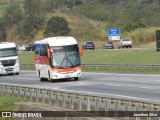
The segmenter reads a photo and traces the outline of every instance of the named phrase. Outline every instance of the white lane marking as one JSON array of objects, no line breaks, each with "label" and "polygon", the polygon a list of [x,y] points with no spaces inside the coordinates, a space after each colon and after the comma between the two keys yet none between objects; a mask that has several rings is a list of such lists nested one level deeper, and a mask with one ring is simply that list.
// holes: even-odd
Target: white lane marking
[{"label": "white lane marking", "polygon": [[155,80],[156,82],[160,82],[160,80]]},{"label": "white lane marking", "polygon": [[160,88],[155,88],[147,87],[143,87],[131,86],[118,85],[114,84],[105,84],[109,86],[124,87],[135,88],[150,89],[152,90],[159,89],[160,89]]},{"label": "white lane marking", "polygon": [[145,89],[149,89],[153,90],[157,88],[144,87],[140,87],[140,88]]},{"label": "white lane marking", "polygon": [[[37,80],[39,78],[37,77],[31,77],[21,76],[17,76],[15,77],[13,78],[16,78],[19,80],[23,80],[21,79],[26,80]],[[13,76],[5,76],[7,77],[3,77],[9,79],[14,79],[12,78],[14,77]],[[3,79],[3,78],[2,78],[2,79]]]}]

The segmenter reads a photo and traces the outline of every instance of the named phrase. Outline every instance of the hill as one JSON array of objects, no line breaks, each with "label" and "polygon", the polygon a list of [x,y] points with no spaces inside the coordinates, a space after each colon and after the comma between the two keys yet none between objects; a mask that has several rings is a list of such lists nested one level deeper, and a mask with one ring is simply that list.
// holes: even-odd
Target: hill
[{"label": "hill", "polygon": [[[117,27],[121,28],[121,37],[127,37],[133,40],[134,46],[139,46],[144,44],[148,44],[150,46],[154,46],[155,40],[155,30],[160,28],[160,20],[159,22],[160,16],[158,16],[160,9],[160,1],[158,0],[121,0],[107,0],[84,0],[83,4],[78,5],[74,2],[78,0],[74,0],[67,2],[70,0],[64,0],[66,5],[57,3],[58,8],[55,8],[53,12],[51,8],[55,5],[54,4],[49,6],[47,11],[45,7],[45,13],[43,8],[45,4],[44,0],[40,0],[38,13],[43,14],[45,18],[46,23],[48,19],[52,16],[61,16],[65,17],[68,22],[71,29],[70,35],[76,37],[80,44],[84,41],[88,40],[92,40],[96,42],[96,47],[101,47],[103,42],[108,39],[107,34],[107,29],[113,27]],[[45,24],[41,29],[39,29],[36,33],[33,38],[27,39],[22,39],[22,38],[17,31],[18,27],[17,25],[13,25],[13,26],[7,29],[7,41],[13,41],[18,44],[29,43],[39,39],[43,39],[43,33],[45,28]]]}]

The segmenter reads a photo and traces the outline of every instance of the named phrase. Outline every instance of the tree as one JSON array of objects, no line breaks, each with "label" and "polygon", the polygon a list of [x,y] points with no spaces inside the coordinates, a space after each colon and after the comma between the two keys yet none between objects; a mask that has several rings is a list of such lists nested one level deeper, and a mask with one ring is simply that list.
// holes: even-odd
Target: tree
[{"label": "tree", "polygon": [[0,20],[0,41],[6,41],[6,35],[7,37],[5,27],[4,25],[4,22],[1,18]]},{"label": "tree", "polygon": [[71,30],[68,25],[68,23],[64,17],[54,16],[55,17],[51,17],[49,21],[48,19],[46,30],[45,28],[44,36],[64,36],[69,34]]},{"label": "tree", "polygon": [[24,7],[26,14],[36,15],[34,14],[38,13],[39,15],[39,8],[40,0],[25,0],[24,3]]},{"label": "tree", "polygon": [[23,14],[21,10],[19,5],[15,4],[13,4],[7,8],[4,14],[5,25],[8,26],[12,26],[13,24],[17,24],[17,26],[22,19],[23,18]]},{"label": "tree", "polygon": [[19,30],[20,34],[25,37],[33,38],[37,31],[43,26],[44,22],[44,17],[36,16],[37,17],[33,16],[29,15],[30,16],[27,16],[23,19],[25,20],[22,20]]}]

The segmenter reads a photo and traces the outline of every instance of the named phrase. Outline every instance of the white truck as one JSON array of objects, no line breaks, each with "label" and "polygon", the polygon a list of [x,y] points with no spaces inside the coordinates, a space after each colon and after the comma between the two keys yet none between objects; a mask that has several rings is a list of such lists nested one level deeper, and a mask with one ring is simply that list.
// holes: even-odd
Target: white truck
[{"label": "white truck", "polygon": [[15,43],[7,42],[3,42],[1,43],[0,44],[0,74],[14,74],[18,75],[20,70],[19,60],[18,58],[17,49]]},{"label": "white truck", "polygon": [[118,44],[118,49],[123,49],[124,47],[127,48],[132,48],[132,41],[131,40],[127,38],[123,38],[122,40],[121,38]]}]

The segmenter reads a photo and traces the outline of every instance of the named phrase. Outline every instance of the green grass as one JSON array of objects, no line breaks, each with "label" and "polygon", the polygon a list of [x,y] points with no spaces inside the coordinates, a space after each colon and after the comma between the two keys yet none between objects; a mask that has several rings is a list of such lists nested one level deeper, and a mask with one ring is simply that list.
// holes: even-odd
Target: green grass
[{"label": "green grass", "polygon": [[[81,60],[82,64],[88,64],[90,63],[95,64],[99,63],[110,64],[160,64],[160,53],[153,49],[143,50],[133,50],[129,49],[127,50],[93,50],[95,51],[89,50],[83,51],[83,57],[82,55]],[[19,55],[21,65],[22,64],[34,64],[34,56],[33,52],[21,52]]]},{"label": "green grass", "polygon": [[15,106],[14,103],[17,102],[23,102],[21,101],[25,102],[28,101],[27,99],[14,97],[12,96],[8,96],[0,95],[0,111],[12,111],[13,110]]},{"label": "green grass", "polygon": [[19,53],[19,57],[21,65],[22,64],[34,64],[34,53],[31,51],[26,52],[22,51],[20,52]]},{"label": "green grass", "polygon": [[9,5],[11,4],[0,4],[0,13],[5,11],[7,7],[11,6]]},{"label": "green grass", "polygon": [[[1,112],[6,111],[13,111],[15,106],[14,103],[17,102],[26,102],[30,100],[28,100],[23,98],[19,98],[11,96],[5,96],[0,94],[0,111],[3,111]],[[1,118],[0,116],[0,120],[11,120],[11,118]]]},{"label": "green grass", "polygon": [[83,51],[82,62],[83,63],[87,64],[90,63],[96,64],[96,63],[113,64],[160,64],[160,52],[158,52],[155,50],[133,50],[127,49],[129,50],[97,50],[93,51],[87,50],[89,51]]}]

